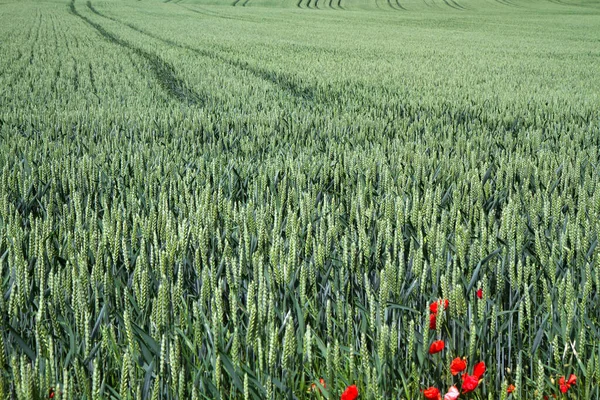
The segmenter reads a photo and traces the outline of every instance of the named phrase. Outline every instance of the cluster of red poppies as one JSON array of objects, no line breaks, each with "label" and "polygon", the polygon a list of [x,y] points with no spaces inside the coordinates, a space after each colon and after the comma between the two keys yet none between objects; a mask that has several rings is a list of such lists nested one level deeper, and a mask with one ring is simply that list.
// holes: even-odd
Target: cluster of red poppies
[{"label": "cluster of red poppies", "polygon": [[563,376],[559,378],[559,388],[562,393],[567,393],[567,392],[570,388],[572,385],[576,385],[577,381],[577,376],[573,374],[572,373],[566,381],[564,376]]},{"label": "cluster of red poppies", "polygon": [[[472,375],[462,374],[462,394],[466,394],[475,390],[480,382],[482,377],[486,370],[485,362],[479,362],[474,366]],[[467,368],[467,359],[458,357],[453,359],[450,365],[450,373],[454,376],[464,372]],[[341,395],[340,400],[356,400],[359,395],[358,389],[356,385],[349,385]],[[564,376],[559,379],[560,389],[562,393],[566,393],[572,385],[576,385],[577,377],[572,373],[566,381]],[[441,393],[438,388],[432,387],[423,390],[424,397],[429,400],[442,400]],[[457,400],[461,393],[456,386],[451,386],[448,392],[444,395],[443,400]],[[510,385],[507,389],[507,393],[512,393],[515,389],[515,385]],[[49,398],[55,398],[54,388],[52,387],[49,392]],[[322,387],[326,389],[326,384],[324,379],[320,377],[319,382]],[[311,386],[312,391],[320,390],[314,382]],[[544,399],[549,399],[545,395]]]},{"label": "cluster of red poppies", "polygon": [[438,306],[443,303],[444,310],[448,309],[449,303],[449,299],[444,299],[446,300],[441,300],[431,303],[429,308],[430,310],[430,321],[429,326],[431,330],[435,330],[436,328],[437,314],[438,310]]},{"label": "cluster of red poppies", "polygon": [[[461,374],[462,384],[461,383],[462,395],[473,391],[477,388],[486,369],[485,365],[482,361],[475,365],[472,374],[463,373],[467,368],[467,362],[465,358],[456,357],[450,364],[450,371],[453,376]],[[430,304],[430,320],[429,329],[436,329],[437,313],[442,305],[445,311],[449,305],[448,299],[440,299]],[[427,400],[440,400],[442,399],[440,390],[434,387],[430,387],[423,390],[423,394]],[[436,340],[430,344],[429,351],[430,355],[438,353],[444,350],[446,343],[442,340]],[[444,400],[456,400],[461,394],[456,386],[452,386],[444,396]],[[482,298],[482,290],[480,289],[477,293],[478,298]]]},{"label": "cluster of red poppies", "polygon": [[[435,330],[437,326],[437,317],[438,307],[442,302],[445,310],[447,310],[449,303],[449,299],[445,299],[434,302],[430,304],[430,313],[429,324],[430,330]],[[483,299],[483,289],[479,288],[476,293],[478,299]]]},{"label": "cluster of red poppies", "polygon": [[[485,362],[479,362],[474,366],[472,374],[463,373],[467,368],[467,359],[458,357],[453,359],[450,365],[450,373],[454,376],[461,374],[462,383],[461,387],[463,395],[472,392],[477,388],[486,369]],[[441,393],[436,387],[430,387],[422,391],[424,396],[427,400],[442,400]],[[456,386],[452,386],[444,396],[443,400],[456,400],[461,394]]]}]

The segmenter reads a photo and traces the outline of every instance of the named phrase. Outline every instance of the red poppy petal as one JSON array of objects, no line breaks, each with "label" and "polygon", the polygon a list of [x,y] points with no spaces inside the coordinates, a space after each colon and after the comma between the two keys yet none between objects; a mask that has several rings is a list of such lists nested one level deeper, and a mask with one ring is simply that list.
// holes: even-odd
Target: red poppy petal
[{"label": "red poppy petal", "polygon": [[482,377],[486,370],[486,367],[484,362],[479,362],[474,366],[474,370],[473,375],[477,377],[478,379]]}]

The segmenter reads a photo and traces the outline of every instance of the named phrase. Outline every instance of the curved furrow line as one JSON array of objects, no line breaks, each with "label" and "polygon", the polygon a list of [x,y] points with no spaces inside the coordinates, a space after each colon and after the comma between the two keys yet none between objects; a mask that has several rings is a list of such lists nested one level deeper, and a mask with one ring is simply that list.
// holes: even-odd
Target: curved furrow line
[{"label": "curved furrow line", "polygon": [[75,57],[72,56],[73,66],[72,64],[73,75],[72,80],[71,80],[75,91],[79,91],[79,70],[77,66],[77,62],[75,58]]},{"label": "curved furrow line", "polygon": [[463,11],[466,10],[467,10],[467,8],[458,3],[456,0],[449,0],[449,2],[450,2],[456,6],[458,8]]},{"label": "curved furrow line", "polygon": [[230,59],[221,55],[216,52],[203,49],[200,49],[178,43],[170,39],[166,39],[153,33],[149,32],[134,25],[104,14],[95,9],[89,0],[86,5],[94,14],[120,24],[124,25],[141,34],[168,45],[192,52],[200,56],[209,58],[247,72],[258,78],[270,83],[282,90],[286,91],[296,98],[301,101],[314,101],[317,96],[317,90],[311,87],[302,86],[297,83],[288,75],[271,71],[253,66],[246,62]]},{"label": "curved furrow line", "polygon": [[400,0],[394,0],[392,3],[392,0],[387,0],[388,6],[392,9],[396,11],[407,11],[407,9],[400,4],[399,1]]},{"label": "curved furrow line", "polygon": [[446,5],[451,8],[458,10],[460,10],[459,8],[455,6],[447,0],[443,0]]},{"label": "curved furrow line", "polygon": [[92,64],[90,61],[88,64],[88,73],[90,84],[92,89],[92,93],[98,100],[99,103],[100,101],[100,96],[99,98],[94,74]]},{"label": "curved furrow line", "polygon": [[409,11],[403,6],[402,6],[400,2],[398,1],[400,0],[395,0],[396,6],[401,9],[405,11]]},{"label": "curved furrow line", "polygon": [[585,4],[573,3],[569,3],[562,0],[550,0],[551,2],[562,6],[571,7],[576,7],[585,8],[594,9],[594,7],[589,7],[589,6]]},{"label": "curved furrow line", "polygon": [[495,0],[499,3],[506,6],[511,7],[517,7],[521,8],[523,6],[513,3],[509,0]]},{"label": "curved furrow line", "polygon": [[[177,3],[174,3],[183,8],[184,8],[189,11],[202,15],[210,17],[226,19],[233,20],[248,22],[257,23],[257,21],[249,19],[238,17],[234,17],[223,15],[213,12],[205,10],[201,11],[193,8],[191,8],[185,5]],[[240,1],[242,0],[237,0]]]},{"label": "curved furrow line", "polygon": [[[98,32],[103,37],[108,41],[132,52],[145,60],[150,68],[156,80],[167,94],[172,98],[182,103],[203,105],[208,97],[195,92],[192,88],[188,87],[184,81],[177,77],[174,68],[169,64],[156,55],[135,46],[129,42],[116,36],[108,31],[99,24],[91,20],[77,11],[75,7],[74,0],[71,0],[69,7],[71,13],[78,17]],[[92,6],[89,2],[87,6]]]}]

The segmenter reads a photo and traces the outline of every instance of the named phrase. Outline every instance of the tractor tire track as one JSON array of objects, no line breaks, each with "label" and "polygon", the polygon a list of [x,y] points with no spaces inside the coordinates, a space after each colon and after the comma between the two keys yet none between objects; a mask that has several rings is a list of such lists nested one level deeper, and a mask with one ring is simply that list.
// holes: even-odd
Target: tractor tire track
[{"label": "tractor tire track", "polygon": [[79,91],[79,72],[76,59],[72,56],[73,65],[72,66],[73,72],[72,83],[75,91]]},{"label": "tractor tire track", "polygon": [[254,67],[246,62],[230,59],[215,52],[196,48],[178,43],[172,40],[164,38],[152,33],[146,31],[132,24],[124,22],[116,18],[104,14],[95,9],[89,0],[86,5],[93,13],[99,16],[128,27],[134,31],[170,46],[186,50],[196,54],[231,66],[238,69],[249,73],[256,77],[276,86],[281,90],[286,91],[294,97],[302,101],[314,101],[317,96],[315,89],[308,87],[302,87],[291,78],[285,74],[281,74],[260,68]]},{"label": "tractor tire track", "polygon": [[585,6],[587,5],[576,3],[569,3],[562,0],[549,0],[551,3],[567,7],[578,7],[589,8],[594,9],[590,7]]},{"label": "tractor tire track", "polygon": [[574,3],[570,3],[563,0],[557,0],[557,3],[562,5],[571,7],[571,6],[589,9],[596,9],[596,7],[591,7],[590,5],[586,4]]},{"label": "tractor tire track", "polygon": [[396,0],[396,7],[400,8],[401,10],[408,11],[401,3],[400,5],[400,0]]},{"label": "tractor tire track", "polygon": [[[201,95],[188,87],[184,81],[177,77],[173,66],[154,54],[137,47],[125,40],[120,38],[109,32],[99,24],[91,20],[77,11],[75,7],[74,0],[71,0],[69,7],[71,13],[78,17],[98,32],[103,37],[108,41],[128,50],[142,58],[146,61],[156,80],[165,92],[172,98],[182,103],[203,105],[206,101],[206,96]],[[88,2],[88,8],[92,4]]]},{"label": "tractor tire track", "polygon": [[[210,17],[226,19],[233,20],[248,22],[256,23],[258,22],[250,19],[243,18],[227,16],[212,12],[205,10],[200,11],[182,4],[176,3],[174,4],[176,4],[183,8],[184,8],[189,11],[202,15]],[[238,4],[241,0],[237,0]],[[241,5],[244,6],[244,4]]]},{"label": "tractor tire track", "polygon": [[506,0],[497,0],[495,1],[505,6],[512,7],[516,7],[520,8],[523,7],[519,5],[511,2],[512,1]]},{"label": "tractor tire track", "polygon": [[89,62],[89,76],[90,84],[92,89],[92,93],[100,100],[99,95],[98,97],[98,92],[97,88],[93,71],[93,68],[91,62]]},{"label": "tractor tire track", "polygon": [[467,8],[458,3],[457,1],[453,0],[448,0],[452,3],[457,7],[462,10],[466,10]]},{"label": "tractor tire track", "polygon": [[394,1],[396,2],[397,7],[405,11],[408,11],[405,7],[400,4],[399,0]]},{"label": "tractor tire track", "polygon": [[402,6],[399,2],[399,0],[395,0],[393,5],[392,0],[388,0],[388,6],[394,10],[399,11],[401,10],[406,11],[408,10]]},{"label": "tractor tire track", "polygon": [[460,9],[451,3],[447,0],[443,0],[443,2],[449,7],[457,10],[461,10]]}]

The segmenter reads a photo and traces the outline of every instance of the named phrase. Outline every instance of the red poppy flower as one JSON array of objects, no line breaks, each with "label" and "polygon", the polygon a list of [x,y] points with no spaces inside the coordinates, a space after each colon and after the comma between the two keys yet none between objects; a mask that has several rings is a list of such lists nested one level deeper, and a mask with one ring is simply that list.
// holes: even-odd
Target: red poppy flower
[{"label": "red poppy flower", "polygon": [[429,387],[428,389],[423,390],[423,394],[426,399],[431,400],[441,400],[441,396],[440,392],[437,388],[433,387]]},{"label": "red poppy flower", "polygon": [[577,379],[576,375],[572,374],[571,374],[568,379],[566,381],[564,376],[560,377],[558,382],[559,384],[560,392],[565,393],[570,389],[571,385],[576,385],[577,381]]},{"label": "red poppy flower", "polygon": [[486,367],[484,362],[479,362],[474,366],[473,375],[477,377],[477,379],[480,379],[482,377],[486,370]]},{"label": "red poppy flower", "polygon": [[429,354],[434,354],[440,352],[444,349],[445,345],[444,341],[442,340],[437,340],[439,341],[434,341],[431,345],[429,350]]},{"label": "red poppy flower", "polygon": [[483,291],[480,287],[480,289],[478,289],[476,293],[478,298],[481,299],[482,299],[483,295]]},{"label": "red poppy flower", "polygon": [[[311,385],[311,389],[313,392],[317,390],[321,391],[320,390],[315,383],[312,383]],[[324,388],[326,388],[326,384],[324,379],[322,378],[320,378],[319,381],[320,385]]]},{"label": "red poppy flower", "polygon": [[346,389],[342,394],[340,398],[340,400],[353,400],[357,399],[359,394],[356,385],[351,385],[346,388]]},{"label": "red poppy flower", "polygon": [[446,310],[448,308],[449,304],[449,300],[447,299],[443,300],[439,300],[434,302],[430,304],[429,308],[430,308],[431,313],[436,314],[438,310],[438,303],[443,302],[444,306],[444,310]]},{"label": "red poppy flower", "polygon": [[465,359],[457,357],[457,358],[453,359],[450,365],[450,371],[453,376],[455,376],[459,373],[464,371],[467,367],[467,363]]},{"label": "red poppy flower", "polygon": [[462,386],[462,393],[465,394],[474,391],[477,387],[479,383],[479,379],[477,376],[464,374],[462,377],[463,381]]},{"label": "red poppy flower", "polygon": [[436,314],[430,314],[430,318],[429,325],[430,330],[435,330],[437,325],[436,324]]},{"label": "red poppy flower", "polygon": [[566,393],[570,387],[565,384],[561,384],[560,386],[560,390],[562,393]]},{"label": "red poppy flower", "polygon": [[507,387],[507,393],[509,394],[515,391],[516,387],[512,384]]},{"label": "red poppy flower", "polygon": [[49,391],[49,398],[54,398],[55,396],[54,387],[51,387]]}]

